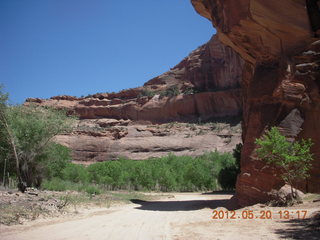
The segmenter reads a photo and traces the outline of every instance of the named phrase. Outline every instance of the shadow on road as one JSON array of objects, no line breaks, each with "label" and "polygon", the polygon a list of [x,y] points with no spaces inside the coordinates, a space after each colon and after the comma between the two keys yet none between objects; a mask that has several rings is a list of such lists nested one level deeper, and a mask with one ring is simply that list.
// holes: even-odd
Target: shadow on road
[{"label": "shadow on road", "polygon": [[130,201],[133,203],[141,205],[141,206],[134,208],[136,209],[154,211],[188,211],[199,210],[205,208],[209,208],[214,209],[218,207],[223,207],[228,209],[229,210],[234,209],[231,205],[231,200],[227,199],[217,200],[199,200],[177,201],[145,201],[137,199],[131,199]]},{"label": "shadow on road", "polygon": [[315,240],[319,240],[320,238],[320,212],[318,216],[311,219],[296,219],[285,221],[288,225],[288,227],[284,229],[280,229],[275,232],[281,237],[279,238],[288,239],[302,239]]}]

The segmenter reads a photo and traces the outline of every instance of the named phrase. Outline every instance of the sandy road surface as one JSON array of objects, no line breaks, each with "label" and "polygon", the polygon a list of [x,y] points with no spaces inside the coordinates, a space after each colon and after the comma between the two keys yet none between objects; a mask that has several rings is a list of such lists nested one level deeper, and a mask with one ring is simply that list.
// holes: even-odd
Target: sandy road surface
[{"label": "sandy road surface", "polygon": [[[275,217],[267,220],[263,219],[257,219],[245,220],[241,218],[233,219],[212,219],[212,210],[218,207],[225,207],[232,195],[203,194],[197,193],[179,193],[174,195],[174,198],[166,198],[161,200],[148,202],[135,201],[131,204],[115,207],[89,215],[71,219],[61,219],[49,221],[45,221],[31,222],[21,226],[1,227],[0,232],[0,240],[7,240],[90,240],[125,240],[127,239],[134,240],[171,239],[176,240],[219,239],[293,239],[295,232],[290,232],[290,228],[290,224]],[[251,208],[257,214],[261,210],[258,206]],[[236,212],[239,217],[243,209],[241,209]],[[289,229],[288,231],[284,231],[285,227]],[[318,239],[310,237],[307,239]],[[222,208],[218,209],[227,210]]]}]

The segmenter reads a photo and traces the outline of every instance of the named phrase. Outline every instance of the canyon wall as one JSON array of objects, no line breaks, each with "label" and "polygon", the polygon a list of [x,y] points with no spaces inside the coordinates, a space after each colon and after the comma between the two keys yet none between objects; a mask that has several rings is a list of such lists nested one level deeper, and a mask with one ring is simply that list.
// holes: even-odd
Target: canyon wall
[{"label": "canyon wall", "polygon": [[[206,152],[217,150],[223,152],[230,152],[240,141],[240,116],[242,112],[242,99],[240,85],[244,63],[238,54],[229,47],[221,43],[217,37],[213,36],[210,41],[192,52],[177,65],[167,72],[150,80],[142,87],[124,90],[118,93],[101,93],[79,98],[70,96],[58,96],[47,99],[30,98],[26,100],[26,105],[31,104],[66,109],[68,113],[80,116],[76,128],[72,134],[57,136],[56,141],[70,147],[72,151],[74,162],[85,164],[124,157],[135,159],[144,159],[163,156],[171,152],[177,155],[200,155]],[[225,125],[216,122],[225,122],[226,120],[234,122]],[[209,121],[214,123],[202,124]],[[202,123],[200,126],[193,123]]]},{"label": "canyon wall", "polygon": [[[269,192],[273,189],[279,189],[283,184],[278,175],[276,169],[268,167],[256,157],[254,141],[272,126],[278,126],[286,136],[297,139],[306,138],[311,138],[315,144],[312,148],[314,158],[310,177],[304,182],[298,183],[302,191],[320,192],[320,96],[319,92],[320,82],[319,76],[320,42],[311,31],[305,0],[192,0],[193,5],[198,13],[212,22],[213,26],[217,29],[217,34],[221,42],[235,50],[246,61],[243,70],[242,86],[243,108],[243,145],[241,164],[241,172],[238,178],[236,189],[237,198],[241,206],[250,205],[259,202],[267,202],[270,198]],[[320,15],[319,7],[315,6],[314,11],[318,20]]]},{"label": "canyon wall", "polygon": [[[102,118],[125,119],[136,121],[149,121],[153,123],[161,123],[175,121],[186,121],[188,122],[201,120],[206,121],[211,119],[236,116],[241,115],[242,107],[240,84],[242,76],[242,68],[245,62],[231,48],[221,44],[218,38],[214,36],[210,41],[197,49],[176,66],[169,71],[149,81],[142,87],[132,89],[124,90],[118,93],[108,93],[96,94],[80,98],[69,96],[58,96],[47,99],[29,98],[25,102],[47,106],[53,106],[66,109],[71,113],[78,115],[82,119],[93,119]],[[171,96],[161,95],[173,87],[177,88],[178,93]]]}]

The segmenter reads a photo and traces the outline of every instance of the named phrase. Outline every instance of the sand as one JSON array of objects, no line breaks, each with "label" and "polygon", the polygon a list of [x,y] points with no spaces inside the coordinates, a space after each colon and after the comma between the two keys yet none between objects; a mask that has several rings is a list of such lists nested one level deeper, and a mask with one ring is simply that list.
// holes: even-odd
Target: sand
[{"label": "sand", "polygon": [[[124,240],[128,239],[133,240],[170,239],[174,240],[219,239],[300,239],[320,239],[316,232],[311,235],[304,235],[303,220],[295,220],[298,211],[307,210],[307,218],[319,209],[318,205],[303,205],[290,208],[271,208],[261,204],[250,207],[239,209],[234,213],[229,212],[229,219],[226,215],[226,206],[229,206],[231,194],[174,193],[171,197],[164,197],[160,200],[147,202],[133,199],[131,204],[116,206],[106,209],[95,210],[75,217],[68,217],[46,220],[42,219],[20,225],[0,227],[0,240],[7,240],[104,240]],[[290,219],[280,219],[278,211],[290,211],[291,215]],[[212,219],[214,210],[223,211],[225,216],[217,219]],[[272,219],[260,219],[261,213],[269,210],[272,214]],[[247,211],[252,211],[255,219],[244,219]],[[235,213],[235,220],[230,218]]]}]

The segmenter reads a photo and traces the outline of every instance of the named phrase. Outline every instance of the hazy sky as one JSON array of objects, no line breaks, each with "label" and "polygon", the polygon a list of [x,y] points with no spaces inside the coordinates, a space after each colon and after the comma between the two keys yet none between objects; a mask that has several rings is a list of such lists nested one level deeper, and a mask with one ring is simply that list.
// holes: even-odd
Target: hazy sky
[{"label": "hazy sky", "polygon": [[143,85],[146,81],[168,70],[199,46],[207,42],[215,31],[210,22],[196,13],[189,0],[39,0],[0,0],[0,83],[5,85],[5,91],[9,92],[12,103],[21,103],[28,97],[48,98],[52,96],[64,94],[78,96],[101,92],[110,92]]}]

